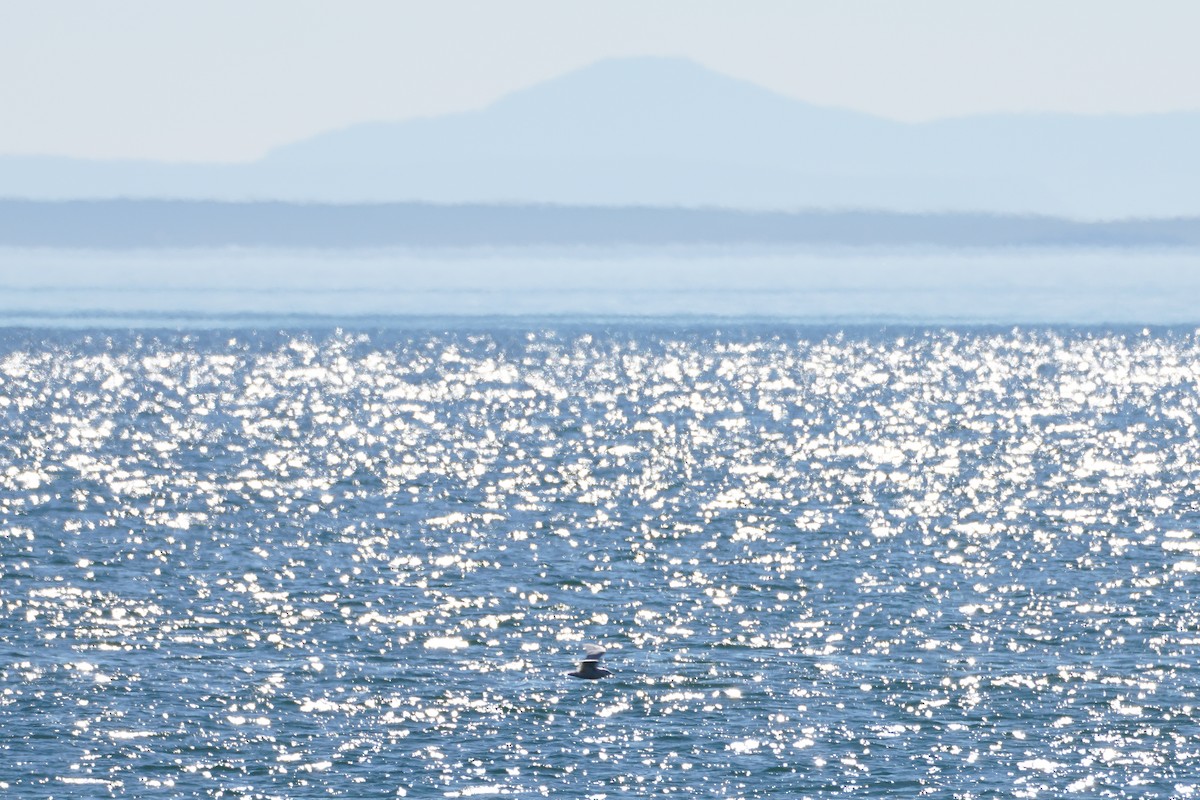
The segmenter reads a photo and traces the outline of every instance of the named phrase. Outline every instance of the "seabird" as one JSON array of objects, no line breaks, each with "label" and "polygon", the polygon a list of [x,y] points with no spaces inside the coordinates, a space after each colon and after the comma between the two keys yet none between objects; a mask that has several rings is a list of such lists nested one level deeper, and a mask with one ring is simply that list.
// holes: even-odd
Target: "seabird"
[{"label": "seabird", "polygon": [[589,645],[585,657],[581,662],[577,671],[568,673],[571,677],[583,679],[599,679],[612,675],[610,671],[599,666],[600,658],[605,654],[606,650],[598,645]]}]

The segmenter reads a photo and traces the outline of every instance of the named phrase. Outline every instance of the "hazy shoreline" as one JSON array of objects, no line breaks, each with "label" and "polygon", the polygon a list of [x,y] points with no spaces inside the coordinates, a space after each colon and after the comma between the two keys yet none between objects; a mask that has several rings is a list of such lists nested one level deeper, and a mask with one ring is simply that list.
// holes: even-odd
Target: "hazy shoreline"
[{"label": "hazy shoreline", "polygon": [[1086,248],[1200,248],[1200,217],[1088,221],[1046,216],[963,213],[920,214],[858,210],[822,210],[795,212],[760,212],[718,208],[582,206],[514,204],[432,204],[428,203],[322,204],[129,199],[44,201],[0,199],[0,246],[106,249],[247,247],[318,249],[549,247],[815,247]]}]

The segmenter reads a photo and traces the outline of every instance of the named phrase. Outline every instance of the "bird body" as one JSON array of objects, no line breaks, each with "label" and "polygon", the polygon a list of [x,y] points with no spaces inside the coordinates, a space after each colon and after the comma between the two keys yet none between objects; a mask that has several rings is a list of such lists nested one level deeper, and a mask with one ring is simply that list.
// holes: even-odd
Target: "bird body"
[{"label": "bird body", "polygon": [[602,648],[597,646],[590,646],[584,659],[580,662],[578,670],[567,674],[575,678],[592,680],[599,679],[612,675],[611,671],[600,667],[600,659],[606,651]]}]

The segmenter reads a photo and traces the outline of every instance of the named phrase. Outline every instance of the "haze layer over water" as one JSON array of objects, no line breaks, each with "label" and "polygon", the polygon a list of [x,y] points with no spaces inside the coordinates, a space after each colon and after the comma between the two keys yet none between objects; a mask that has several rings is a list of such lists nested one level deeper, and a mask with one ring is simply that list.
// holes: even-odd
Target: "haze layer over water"
[{"label": "haze layer over water", "polygon": [[461,326],[463,320],[510,321],[516,328],[540,324],[528,318],[612,321],[653,318],[672,326],[682,318],[839,325],[948,324],[1194,325],[1200,321],[1200,271],[1194,249],[980,248],[746,248],[421,248],[347,251],[259,249],[93,250],[0,248],[0,326],[102,328],[333,327]]}]

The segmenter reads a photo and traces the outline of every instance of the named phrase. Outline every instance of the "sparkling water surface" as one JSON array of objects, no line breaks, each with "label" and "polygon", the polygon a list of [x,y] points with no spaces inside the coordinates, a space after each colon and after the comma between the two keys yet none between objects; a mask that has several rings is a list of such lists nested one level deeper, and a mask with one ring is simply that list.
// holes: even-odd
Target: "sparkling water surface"
[{"label": "sparkling water surface", "polygon": [[[1200,558],[1197,431],[1200,340],[1193,329],[856,327],[476,324],[458,329],[126,332],[7,329],[0,336],[0,789],[6,797],[915,797],[1188,797],[1200,792]],[[592,682],[565,677],[590,641],[604,644],[613,678]]]}]

